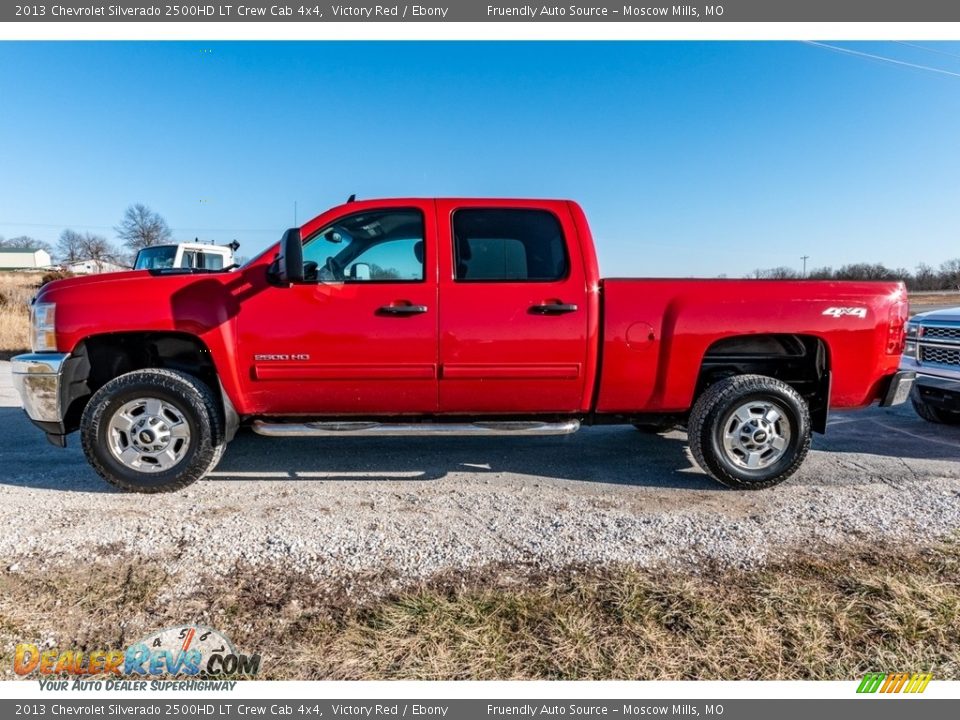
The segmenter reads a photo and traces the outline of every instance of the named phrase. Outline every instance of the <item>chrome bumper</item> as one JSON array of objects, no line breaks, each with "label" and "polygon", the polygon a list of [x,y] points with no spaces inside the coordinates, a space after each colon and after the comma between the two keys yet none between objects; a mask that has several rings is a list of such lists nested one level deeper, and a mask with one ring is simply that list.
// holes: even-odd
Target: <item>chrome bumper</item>
[{"label": "chrome bumper", "polygon": [[32,421],[58,423],[62,422],[65,409],[61,407],[61,380],[65,361],[69,358],[69,354],[59,353],[36,353],[16,356],[12,358],[13,385],[19,394],[26,413]]},{"label": "chrome bumper", "polygon": [[912,388],[917,378],[916,372],[912,371],[903,371],[901,370],[894,375],[891,381],[888,389],[880,404],[881,407],[887,407],[904,403],[908,398]]}]

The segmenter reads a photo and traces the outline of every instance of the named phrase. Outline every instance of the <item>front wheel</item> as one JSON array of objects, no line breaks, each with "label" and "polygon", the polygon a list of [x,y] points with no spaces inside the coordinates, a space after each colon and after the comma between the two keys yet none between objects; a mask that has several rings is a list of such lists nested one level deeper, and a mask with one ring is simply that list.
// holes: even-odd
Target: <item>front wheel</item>
[{"label": "front wheel", "polygon": [[706,390],[694,404],[688,425],[689,446],[697,463],[713,477],[723,484],[736,489],[761,489],[776,485],[788,478],[800,467],[810,447],[811,429],[808,405],[792,387],[774,378],[760,375],[741,375],[722,380]]},{"label": "front wheel", "polygon": [[145,493],[172,491],[186,487],[213,469],[221,458],[226,445],[221,412],[214,396],[208,386],[193,376],[177,371],[151,369],[130,372],[109,381],[95,393],[85,408],[81,423],[81,441],[84,452],[92,467],[108,482],[124,490]]},{"label": "front wheel", "polygon": [[932,423],[953,425],[960,424],[960,413],[955,412],[936,407],[924,401],[918,394],[915,387],[910,396],[912,406],[919,417],[927,421]]}]

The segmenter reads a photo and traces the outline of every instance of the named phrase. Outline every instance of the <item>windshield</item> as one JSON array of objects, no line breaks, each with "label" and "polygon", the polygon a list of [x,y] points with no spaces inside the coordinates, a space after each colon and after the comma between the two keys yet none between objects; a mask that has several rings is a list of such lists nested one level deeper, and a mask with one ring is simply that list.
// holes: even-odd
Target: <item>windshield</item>
[{"label": "windshield", "polygon": [[173,268],[177,250],[177,246],[156,246],[142,249],[138,253],[134,269],[137,270],[145,269],[149,270],[156,269],[166,269]]}]

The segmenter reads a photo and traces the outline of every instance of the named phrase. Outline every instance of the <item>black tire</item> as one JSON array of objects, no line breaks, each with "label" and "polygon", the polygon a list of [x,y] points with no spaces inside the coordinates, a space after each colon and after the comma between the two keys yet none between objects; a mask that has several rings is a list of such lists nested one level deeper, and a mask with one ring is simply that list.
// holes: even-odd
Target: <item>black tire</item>
[{"label": "black tire", "polygon": [[[694,404],[688,424],[688,438],[691,451],[696,461],[705,471],[722,484],[735,489],[753,490],[771,487],[784,481],[798,469],[808,452],[811,440],[811,427],[808,405],[792,387],[776,379],[760,375],[742,375],[724,379],[709,387]],[[744,459],[724,446],[724,432],[739,423],[733,412],[752,403],[768,404],[776,409],[782,419],[776,425],[781,437],[789,430],[784,449],[769,450],[770,465],[755,469],[742,466]],[[760,428],[757,432],[766,440],[768,436]]]},{"label": "black tire", "polygon": [[[221,458],[226,446],[223,417],[218,403],[210,388],[197,378],[182,372],[160,369],[149,369],[130,372],[110,380],[95,393],[85,408],[80,429],[83,451],[94,470],[108,482],[126,491],[145,493],[167,492],[182,489],[212,471]],[[142,398],[157,399],[170,405],[179,412],[189,431],[189,438],[183,441],[182,457],[168,469],[149,472],[139,471],[122,463],[110,448],[109,422],[125,404]]]},{"label": "black tire", "polygon": [[960,424],[960,413],[953,412],[936,407],[925,402],[918,395],[915,388],[911,393],[910,397],[912,406],[919,417],[931,423],[953,425]]}]

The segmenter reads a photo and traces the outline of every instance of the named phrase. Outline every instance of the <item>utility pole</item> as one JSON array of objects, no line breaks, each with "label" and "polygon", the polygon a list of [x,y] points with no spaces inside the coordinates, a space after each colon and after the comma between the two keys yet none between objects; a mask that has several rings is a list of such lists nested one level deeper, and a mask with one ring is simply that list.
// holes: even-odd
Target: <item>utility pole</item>
[{"label": "utility pole", "polygon": [[801,258],[803,262],[803,266],[802,277],[804,277],[805,278],[807,274],[806,270],[807,266],[807,261],[810,256],[808,255],[803,255],[805,256],[801,256]]}]

